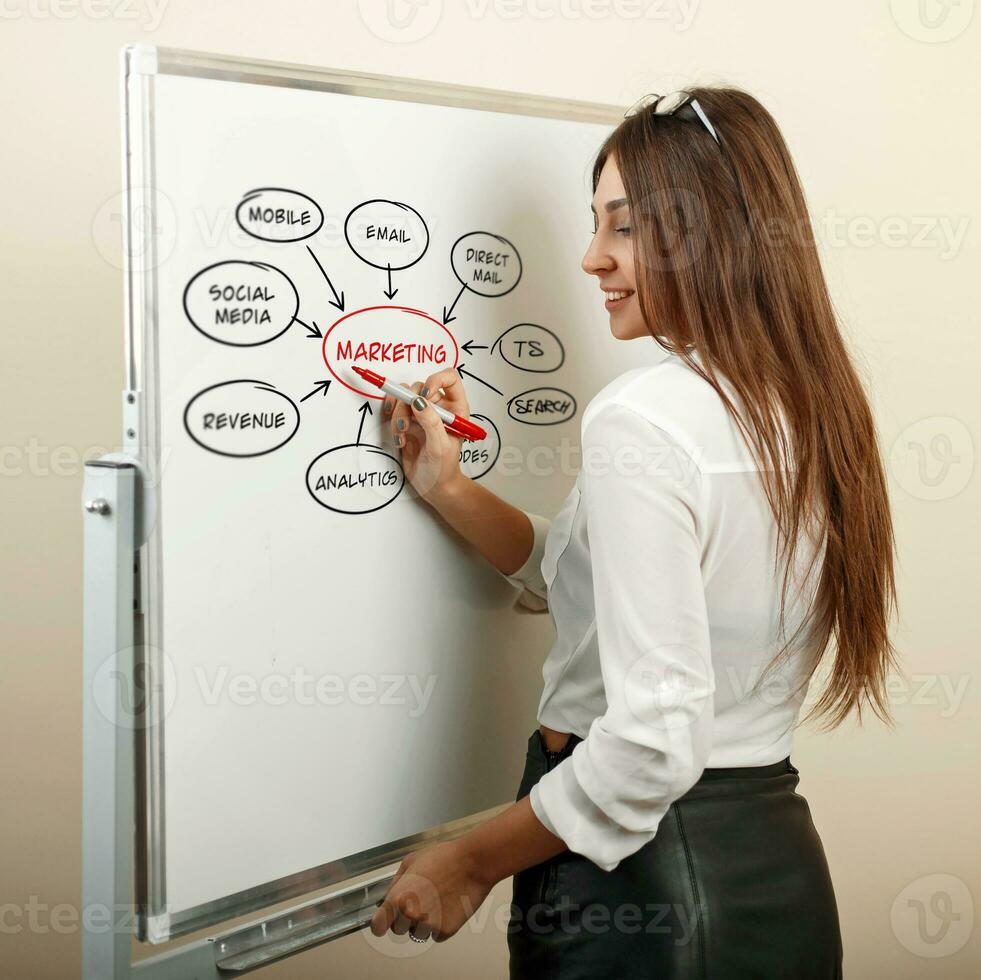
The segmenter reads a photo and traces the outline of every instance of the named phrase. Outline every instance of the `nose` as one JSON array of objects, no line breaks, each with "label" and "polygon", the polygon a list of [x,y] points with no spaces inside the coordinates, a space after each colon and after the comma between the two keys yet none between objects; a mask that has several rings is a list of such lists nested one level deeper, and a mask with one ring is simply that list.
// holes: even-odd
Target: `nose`
[{"label": "nose", "polygon": [[602,242],[602,236],[596,233],[591,240],[590,244],[583,257],[581,264],[582,269],[588,274],[599,276],[610,271],[615,265],[613,258],[604,248]]}]

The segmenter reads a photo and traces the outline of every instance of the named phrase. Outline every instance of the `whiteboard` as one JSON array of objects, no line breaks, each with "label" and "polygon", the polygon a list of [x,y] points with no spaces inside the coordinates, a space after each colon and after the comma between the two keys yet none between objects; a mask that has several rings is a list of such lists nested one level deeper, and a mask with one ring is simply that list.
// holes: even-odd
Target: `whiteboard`
[{"label": "whiteboard", "polygon": [[550,516],[575,482],[582,408],[616,373],[658,359],[656,345],[613,341],[595,284],[578,266],[591,233],[589,171],[592,158],[618,114],[607,108],[137,46],[125,51],[125,75],[130,390],[139,410],[128,436],[138,442],[155,500],[141,570],[149,706],[143,744],[144,937],[158,941],[386,864],[420,843],[455,833],[489,810],[513,800],[541,689],[541,665],[553,635],[549,617],[518,614],[513,587],[436,518],[405,479],[376,395],[357,385],[351,362],[410,383],[445,365],[461,368],[473,411],[489,438],[463,446],[467,473],[515,504]]}]

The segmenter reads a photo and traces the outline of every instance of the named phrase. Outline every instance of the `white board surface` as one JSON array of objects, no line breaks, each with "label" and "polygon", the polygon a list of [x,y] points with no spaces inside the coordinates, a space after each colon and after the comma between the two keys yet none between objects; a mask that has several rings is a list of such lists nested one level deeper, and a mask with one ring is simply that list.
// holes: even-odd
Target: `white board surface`
[{"label": "white board surface", "polygon": [[401,475],[379,402],[348,386],[346,342],[380,359],[355,361],[401,381],[421,380],[436,366],[462,364],[473,411],[490,435],[471,445],[470,473],[510,502],[544,514],[554,514],[575,479],[581,414],[593,393],[622,370],[657,359],[653,344],[619,344],[611,338],[596,284],[578,265],[591,235],[589,168],[607,125],[200,77],[159,74],[152,80],[153,190],[167,225],[154,268],[155,310],[143,339],[151,451],[160,475],[157,519],[148,546],[147,622],[161,665],[163,722],[151,733],[162,764],[151,807],[151,888],[160,898],[156,936],[226,900],[513,800],[541,688],[541,664],[553,634],[550,619],[514,612],[515,590],[438,521]]}]

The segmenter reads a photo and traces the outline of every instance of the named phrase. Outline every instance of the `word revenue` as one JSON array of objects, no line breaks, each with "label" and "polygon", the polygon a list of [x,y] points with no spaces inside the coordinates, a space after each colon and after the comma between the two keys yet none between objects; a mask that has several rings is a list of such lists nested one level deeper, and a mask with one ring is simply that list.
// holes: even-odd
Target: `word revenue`
[{"label": "word revenue", "polygon": [[280,429],[288,423],[285,414],[281,412],[262,412],[256,413],[241,412],[237,413],[205,413],[202,417],[204,430],[237,429]]},{"label": "word revenue", "polygon": [[403,361],[410,363],[431,363],[442,364],[447,362],[447,351],[445,345],[441,343],[428,344],[384,342],[374,341],[367,343],[361,342],[355,347],[350,339],[345,341],[338,341],[336,347],[336,360],[341,361],[366,361],[380,363],[397,363]]},{"label": "word revenue", "polygon": [[214,284],[208,288],[208,294],[213,303],[220,304],[214,308],[214,323],[219,324],[248,324],[253,323],[261,325],[272,321],[270,310],[258,304],[268,304],[275,300],[275,293],[264,285],[231,285],[221,286]]}]

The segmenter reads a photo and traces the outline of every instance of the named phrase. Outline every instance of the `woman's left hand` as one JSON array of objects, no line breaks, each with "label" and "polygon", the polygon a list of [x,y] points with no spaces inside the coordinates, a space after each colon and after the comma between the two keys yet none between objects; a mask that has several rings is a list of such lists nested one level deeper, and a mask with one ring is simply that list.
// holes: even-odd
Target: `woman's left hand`
[{"label": "woman's left hand", "polygon": [[427,847],[408,855],[402,862],[381,904],[370,922],[372,934],[382,937],[389,929],[399,936],[410,930],[413,936],[421,940],[431,937],[437,942],[444,941],[455,934],[484,901],[495,882],[483,875],[467,845],[465,837],[458,840]]}]

